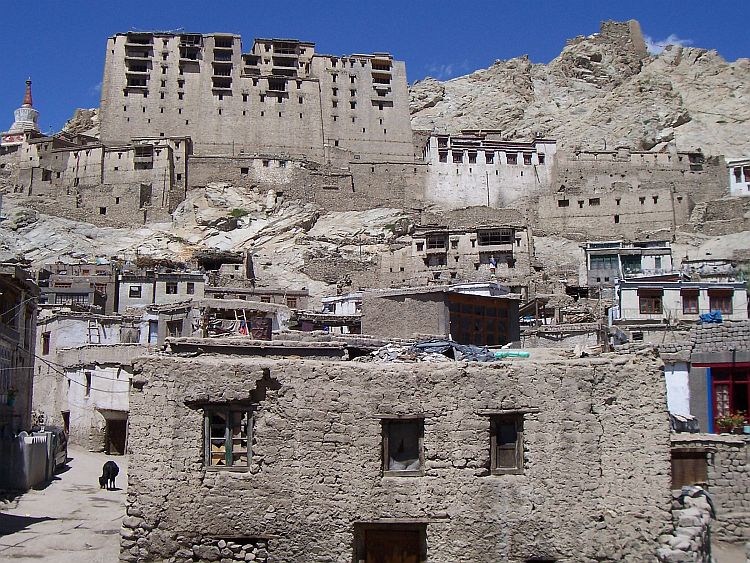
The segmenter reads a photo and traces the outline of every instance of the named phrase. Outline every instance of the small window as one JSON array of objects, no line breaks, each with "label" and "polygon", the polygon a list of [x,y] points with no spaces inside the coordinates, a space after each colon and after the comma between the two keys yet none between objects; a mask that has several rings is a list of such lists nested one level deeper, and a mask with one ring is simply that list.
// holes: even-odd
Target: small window
[{"label": "small window", "polygon": [[619,197],[615,199],[616,203],[616,205],[618,205],[619,206],[621,202],[621,197],[620,199]]},{"label": "small window", "polygon": [[517,163],[517,154],[506,154],[507,164],[512,165],[516,165]]},{"label": "small window", "polygon": [[293,309],[297,308],[297,298],[295,297],[287,297],[286,302],[287,300],[287,307],[291,309]]},{"label": "small window", "polygon": [[719,291],[709,290],[709,306],[711,311],[719,311],[724,314],[733,314],[733,291],[729,290],[725,292]]},{"label": "small window", "polygon": [[565,199],[561,199],[563,200],[558,200],[558,207],[562,208],[563,207],[569,207],[569,200]]},{"label": "small window", "polygon": [[350,104],[350,109],[354,110],[355,108],[356,110],[356,103],[355,101],[351,101]]},{"label": "small window", "polygon": [[204,459],[207,466],[218,468],[239,467],[248,467],[251,455],[251,440],[252,416],[249,408],[245,407],[239,408],[206,408],[204,417],[205,449]]},{"label": "small window", "polygon": [[249,167],[241,167],[240,169],[240,173],[243,175],[247,175],[249,172]]},{"label": "small window", "polygon": [[641,205],[645,204],[645,197],[639,197],[639,202]]},{"label": "small window", "polygon": [[182,336],[183,326],[183,319],[177,319],[175,320],[171,320],[167,321],[166,325],[167,331],[167,335],[170,337],[177,337]]},{"label": "small window", "polygon": [[42,355],[47,355],[50,353],[51,337],[51,332],[44,332],[42,335]]},{"label": "small window", "polygon": [[418,252],[422,252],[424,249],[424,242],[417,242],[416,245],[416,249]]},{"label": "small window", "polygon": [[530,154],[524,153],[523,156],[524,165],[531,165],[532,161],[532,155]]},{"label": "small window", "polygon": [[658,203],[658,196],[652,196],[653,203],[656,204]]},{"label": "small window", "polygon": [[102,215],[106,215],[107,210],[106,207],[99,207],[99,214]]},{"label": "small window", "polygon": [[538,153],[537,155],[538,159],[538,163],[541,165],[545,164],[545,154],[541,153]]},{"label": "small window", "polygon": [[486,151],[485,154],[485,163],[490,164],[494,163],[494,152]]},{"label": "small window", "polygon": [[141,298],[142,296],[142,287],[139,285],[129,286],[129,298]]},{"label": "small window", "polygon": [[639,312],[642,314],[662,314],[662,295],[641,295],[639,298]]},{"label": "small window", "polygon": [[682,290],[681,294],[683,309],[683,314],[699,314],[699,291],[692,291]]},{"label": "small window", "polygon": [[383,470],[385,475],[405,476],[410,475],[422,475],[424,462],[423,455],[423,445],[424,419],[386,419],[382,421],[383,435]]},{"label": "small window", "polygon": [[268,160],[263,160],[262,163],[263,167],[269,167],[270,165],[270,161]]},{"label": "small window", "polygon": [[524,466],[523,439],[523,414],[510,414],[493,416],[490,421],[490,453],[491,473],[496,474],[523,474]]},{"label": "small window", "polygon": [[175,295],[178,293],[178,283],[176,282],[166,282],[166,288],[165,290],[166,294],[170,294]]},{"label": "small window", "polygon": [[618,215],[614,215],[614,222],[615,224],[619,224],[620,222],[620,216]]},{"label": "small window", "polygon": [[600,198],[589,198],[588,202],[589,206],[599,206],[600,204]]},{"label": "small window", "polygon": [[85,374],[85,386],[84,395],[85,397],[89,397],[91,392],[92,384],[92,374],[90,371],[86,371]]},{"label": "small window", "polygon": [[260,297],[260,302],[263,303],[270,303],[270,296],[265,295]]},{"label": "small window", "polygon": [[584,206],[584,200],[578,200],[577,202],[580,209],[581,207],[581,210]]}]

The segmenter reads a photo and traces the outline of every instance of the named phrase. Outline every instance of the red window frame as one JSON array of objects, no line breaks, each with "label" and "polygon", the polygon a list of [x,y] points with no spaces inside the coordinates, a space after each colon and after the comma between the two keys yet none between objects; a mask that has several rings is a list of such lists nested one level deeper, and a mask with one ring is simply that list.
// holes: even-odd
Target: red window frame
[{"label": "red window frame", "polygon": [[719,416],[742,410],[747,413],[750,407],[750,367],[716,367],[711,369],[711,397],[714,421]]},{"label": "red window frame", "polygon": [[699,293],[696,291],[682,291],[681,294],[683,310],[683,314],[699,314]]},{"label": "red window frame", "polygon": [[663,312],[662,303],[662,295],[639,295],[639,310],[641,314],[660,314]]},{"label": "red window frame", "polygon": [[733,294],[724,293],[718,294],[713,294],[709,293],[709,307],[711,311],[719,311],[723,314],[733,314]]}]

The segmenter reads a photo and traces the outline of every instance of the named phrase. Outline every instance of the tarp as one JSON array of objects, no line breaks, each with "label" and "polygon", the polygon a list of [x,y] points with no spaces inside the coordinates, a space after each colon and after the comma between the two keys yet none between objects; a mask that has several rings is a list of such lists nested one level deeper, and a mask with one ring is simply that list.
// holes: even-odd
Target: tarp
[{"label": "tarp", "polygon": [[723,320],[721,312],[717,310],[707,313],[699,315],[699,322],[705,324],[722,323]]}]

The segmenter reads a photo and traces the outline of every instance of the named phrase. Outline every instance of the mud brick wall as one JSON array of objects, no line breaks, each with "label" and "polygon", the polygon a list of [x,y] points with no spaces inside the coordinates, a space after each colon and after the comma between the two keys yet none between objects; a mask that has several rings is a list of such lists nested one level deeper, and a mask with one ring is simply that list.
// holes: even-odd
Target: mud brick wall
[{"label": "mud brick wall", "polygon": [[[521,561],[540,556],[563,561],[653,561],[660,535],[672,530],[670,508],[669,428],[660,360],[652,352],[571,360],[546,350],[530,360],[481,364],[381,364],[203,355],[193,358],[158,356],[137,360],[130,418],[131,468],[121,556],[124,561],[199,561],[217,539],[226,538],[238,545],[266,537],[268,561],[326,562],[354,560],[355,531],[361,522],[418,522],[426,527],[426,552],[430,563]],[[251,465],[242,471],[206,469],[203,459],[204,405],[224,405],[241,399],[255,402]],[[424,417],[424,474],[411,477],[382,475],[382,418],[405,415]],[[490,412],[523,410],[523,474],[497,475],[490,473]]]}]

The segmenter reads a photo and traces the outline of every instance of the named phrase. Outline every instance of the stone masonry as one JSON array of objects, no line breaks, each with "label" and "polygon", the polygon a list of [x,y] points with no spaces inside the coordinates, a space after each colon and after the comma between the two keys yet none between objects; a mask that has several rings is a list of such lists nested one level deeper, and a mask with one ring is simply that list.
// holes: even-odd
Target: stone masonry
[{"label": "stone masonry", "polygon": [[[482,364],[363,364],[358,362],[274,359],[204,354],[197,357],[153,356],[136,360],[131,402],[130,439],[141,446],[133,451],[121,556],[123,561],[176,561],[253,560],[251,551],[264,541],[261,553],[271,561],[359,561],[358,534],[364,526],[420,526],[426,531],[424,551],[430,562],[524,561],[539,558],[561,561],[643,561],[655,559],[658,536],[671,531],[669,484],[669,437],[661,363],[653,352],[577,359],[546,350],[531,360]],[[247,467],[207,467],[204,458],[204,410],[238,404],[252,405],[251,453]],[[411,476],[384,476],[382,454],[384,419],[423,420],[422,470]],[[521,474],[496,474],[490,471],[490,418],[503,414],[523,418]]]}]

